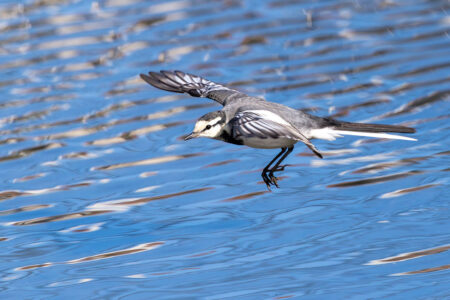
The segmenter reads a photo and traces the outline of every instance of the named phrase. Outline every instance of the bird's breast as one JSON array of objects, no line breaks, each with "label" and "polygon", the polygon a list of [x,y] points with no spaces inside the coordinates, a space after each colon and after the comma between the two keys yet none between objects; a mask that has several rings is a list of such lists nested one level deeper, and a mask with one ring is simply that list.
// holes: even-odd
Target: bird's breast
[{"label": "bird's breast", "polygon": [[243,139],[242,140],[242,144],[253,148],[270,149],[288,147],[290,147],[297,143],[297,140],[291,139],[284,137],[273,138],[267,137],[268,138],[251,137],[247,137]]},{"label": "bird's breast", "polygon": [[271,138],[271,137],[264,138],[256,137],[242,137],[244,136],[235,137],[227,131],[223,130],[221,134],[216,138],[227,143],[238,145],[243,145],[254,148],[267,149],[271,149],[287,147],[293,146],[298,141],[284,137]]},{"label": "bird's breast", "polygon": [[229,143],[239,145],[243,145],[254,148],[267,149],[281,148],[286,147],[291,147],[293,145],[299,141],[285,137],[269,137],[263,138],[255,136],[251,137],[247,136],[236,136],[230,132],[230,128],[225,128],[221,133],[216,139]]}]

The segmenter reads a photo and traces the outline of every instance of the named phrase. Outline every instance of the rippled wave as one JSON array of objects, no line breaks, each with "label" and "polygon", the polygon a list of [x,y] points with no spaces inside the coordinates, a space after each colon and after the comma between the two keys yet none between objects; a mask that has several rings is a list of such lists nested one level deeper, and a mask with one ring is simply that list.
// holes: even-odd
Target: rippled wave
[{"label": "rippled wave", "polygon": [[[85,298],[138,298],[170,296],[217,299],[234,298],[281,299],[305,296],[349,298],[360,293],[369,298],[385,298],[395,294],[417,299],[417,290],[440,299],[448,297],[444,278],[448,271],[448,149],[450,51],[448,1],[235,1],[174,0],[168,1],[93,1],[32,0],[19,3],[10,0],[0,4],[0,159],[1,171],[0,204],[3,281],[7,281],[2,297],[14,299],[78,295]],[[332,143],[317,142],[326,159],[320,161],[299,145],[280,178],[282,188],[269,193],[260,179],[260,169],[275,154],[268,150],[261,151],[208,140],[182,141],[200,115],[220,108],[214,103],[154,89],[141,80],[137,74],[160,69],[179,69],[200,75],[242,91],[316,114],[358,122],[376,122],[416,127],[418,143],[377,139],[345,138]]]}]

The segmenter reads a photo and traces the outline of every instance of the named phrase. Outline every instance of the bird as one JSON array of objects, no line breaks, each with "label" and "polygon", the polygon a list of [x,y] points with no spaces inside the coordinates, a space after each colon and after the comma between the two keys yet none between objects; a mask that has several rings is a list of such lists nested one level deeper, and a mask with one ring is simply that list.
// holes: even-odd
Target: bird
[{"label": "bird", "polygon": [[193,132],[184,137],[186,141],[194,138],[205,137],[237,145],[243,145],[254,148],[267,149],[281,149],[279,153],[263,168],[261,176],[270,192],[272,186],[279,188],[278,179],[274,173],[284,170],[285,166],[280,165],[293,150],[296,143],[301,142],[307,146],[316,156],[322,159],[323,155],[310,140],[315,139],[331,140],[347,135],[416,141],[416,139],[390,133],[416,133],[415,128],[393,125],[357,123],[341,121],[328,117],[321,117],[258,97],[254,97],[233,89],[198,76],[180,71],[166,71],[162,70],[158,72],[151,72],[139,75],[143,80],[154,87],[166,91],[178,93],[186,93],[194,97],[205,97],[213,100],[224,106],[221,110],[210,112],[202,116],[196,121]]}]

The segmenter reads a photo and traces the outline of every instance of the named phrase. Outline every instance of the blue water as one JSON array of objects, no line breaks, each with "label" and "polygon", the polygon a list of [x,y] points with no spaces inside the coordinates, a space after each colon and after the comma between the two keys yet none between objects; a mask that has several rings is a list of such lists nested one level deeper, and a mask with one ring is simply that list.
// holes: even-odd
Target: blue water
[{"label": "blue water", "polygon": [[[4,1],[0,5],[0,141],[1,299],[450,299],[449,148],[450,18],[448,1],[184,1]],[[300,144],[288,158],[286,170],[278,174],[280,188],[267,191],[259,173],[279,150],[257,150],[205,139],[183,140],[199,116],[221,108],[211,101],[158,90],[141,81],[138,74],[162,69],[177,69],[196,74],[256,96],[321,115],[356,122],[400,124],[416,128],[417,142],[348,137],[331,142],[314,141],[325,157],[322,161]]]}]

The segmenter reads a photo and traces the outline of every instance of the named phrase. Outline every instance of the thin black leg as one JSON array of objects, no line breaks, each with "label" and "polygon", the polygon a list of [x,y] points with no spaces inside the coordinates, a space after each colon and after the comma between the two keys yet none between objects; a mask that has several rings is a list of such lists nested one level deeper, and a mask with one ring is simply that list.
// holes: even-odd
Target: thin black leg
[{"label": "thin black leg", "polygon": [[274,172],[283,170],[285,168],[279,168],[279,166],[284,159],[293,151],[294,147],[295,146],[290,146],[292,147],[287,148],[287,150],[284,154],[270,170],[268,176],[270,180],[274,185],[278,187],[277,180],[278,179],[274,176]]},{"label": "thin black leg", "polygon": [[283,148],[281,148],[281,150],[276,156],[263,170],[261,174],[261,175],[269,190],[270,190],[270,185],[273,184],[274,184],[271,179],[267,176],[267,174],[269,171],[270,166],[288,149],[285,147]]}]

